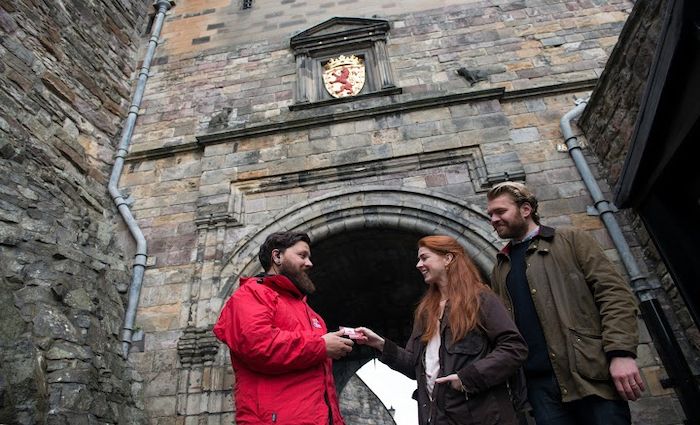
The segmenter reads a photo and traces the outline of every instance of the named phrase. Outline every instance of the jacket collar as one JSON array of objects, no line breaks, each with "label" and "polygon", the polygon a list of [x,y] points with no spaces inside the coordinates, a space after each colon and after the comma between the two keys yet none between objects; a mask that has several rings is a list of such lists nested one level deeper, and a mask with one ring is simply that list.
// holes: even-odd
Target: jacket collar
[{"label": "jacket collar", "polygon": [[260,274],[253,277],[245,277],[241,278],[240,285],[255,283],[256,284],[261,284],[274,290],[279,293],[287,293],[296,298],[302,299],[306,299],[306,297],[287,276],[279,274],[272,275],[266,274]]},{"label": "jacket collar", "polygon": [[[539,232],[530,240],[542,239],[550,241],[554,238],[555,234],[555,229],[548,226],[540,225]],[[498,252],[497,257],[504,256],[508,258],[512,244],[512,242],[509,242]]]}]

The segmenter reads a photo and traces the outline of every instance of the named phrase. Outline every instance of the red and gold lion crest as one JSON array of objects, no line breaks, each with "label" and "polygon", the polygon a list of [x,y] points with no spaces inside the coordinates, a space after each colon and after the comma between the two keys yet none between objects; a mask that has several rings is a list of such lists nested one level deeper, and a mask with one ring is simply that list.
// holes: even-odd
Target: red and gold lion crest
[{"label": "red and gold lion crest", "polygon": [[365,81],[365,69],[364,60],[353,55],[349,56],[340,55],[339,57],[331,59],[324,65],[323,78],[325,87],[329,94],[335,98],[339,98],[357,95],[363,88]]}]

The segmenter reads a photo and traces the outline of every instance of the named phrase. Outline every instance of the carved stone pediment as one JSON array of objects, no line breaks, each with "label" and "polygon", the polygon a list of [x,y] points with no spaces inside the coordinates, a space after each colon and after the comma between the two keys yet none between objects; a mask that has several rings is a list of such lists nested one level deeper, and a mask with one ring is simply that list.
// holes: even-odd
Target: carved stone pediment
[{"label": "carved stone pediment", "polygon": [[308,52],[327,49],[341,44],[362,43],[367,43],[379,39],[385,39],[390,27],[387,20],[344,17],[335,17],[302,32],[291,38],[290,44],[295,53]]}]

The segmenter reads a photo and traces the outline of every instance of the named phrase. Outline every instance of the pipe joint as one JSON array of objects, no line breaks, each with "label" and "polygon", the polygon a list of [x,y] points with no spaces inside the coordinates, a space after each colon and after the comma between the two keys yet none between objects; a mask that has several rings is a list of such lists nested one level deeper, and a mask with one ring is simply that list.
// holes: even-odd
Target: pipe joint
[{"label": "pipe joint", "polygon": [[128,153],[128,150],[121,148],[119,148],[115,154],[115,159],[125,159]]},{"label": "pipe joint", "polygon": [[139,266],[146,267],[148,258],[147,254],[136,253],[134,257],[134,266]]},{"label": "pipe joint", "polygon": [[616,211],[612,208],[610,203],[606,200],[603,199],[596,202],[595,203],[595,207],[601,216],[606,213],[611,213]]},{"label": "pipe joint", "polygon": [[117,207],[117,208],[121,208],[123,206],[127,206],[128,208],[128,204],[124,198],[120,196],[116,197],[114,197],[114,202]]},{"label": "pipe joint", "polygon": [[574,149],[576,148],[581,149],[581,147],[576,136],[573,136],[566,139],[565,142],[566,145],[569,150]]},{"label": "pipe joint", "polygon": [[154,1],[153,6],[158,12],[159,13],[164,13],[168,11],[174,6],[175,6],[175,1],[169,0],[158,0]]}]

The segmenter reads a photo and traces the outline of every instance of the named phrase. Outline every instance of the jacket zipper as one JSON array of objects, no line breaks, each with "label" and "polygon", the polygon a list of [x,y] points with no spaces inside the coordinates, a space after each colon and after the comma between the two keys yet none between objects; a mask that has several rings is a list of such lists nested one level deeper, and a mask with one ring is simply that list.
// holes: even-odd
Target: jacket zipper
[{"label": "jacket zipper", "polygon": [[[328,409],[328,425],[333,425],[334,421],[333,420],[333,413],[327,389],[326,380],[327,382],[327,373],[325,364],[323,368],[324,374],[324,382],[323,380],[324,388],[324,401]],[[314,328],[313,322],[310,314],[308,304],[304,303],[305,308],[305,312],[307,316],[307,320],[313,332]]]}]

